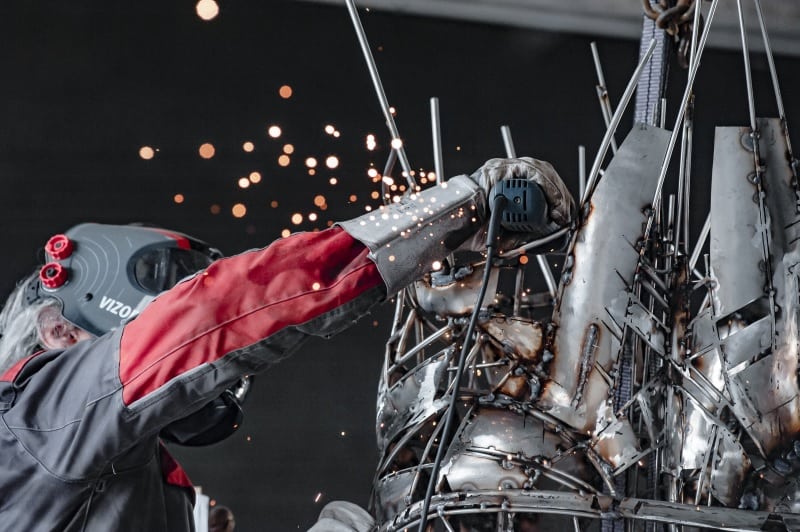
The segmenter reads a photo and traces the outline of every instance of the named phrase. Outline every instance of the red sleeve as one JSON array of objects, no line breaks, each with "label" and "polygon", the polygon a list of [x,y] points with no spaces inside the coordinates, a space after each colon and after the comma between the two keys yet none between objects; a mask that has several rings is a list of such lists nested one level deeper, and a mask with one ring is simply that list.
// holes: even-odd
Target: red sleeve
[{"label": "red sleeve", "polygon": [[[146,396],[171,380],[201,365],[213,362],[261,341],[287,328],[303,324],[332,312],[383,283],[373,262],[367,258],[368,250],[339,227],[316,233],[302,233],[277,241],[265,249],[249,252],[215,262],[205,272],[179,284],[150,303],[140,316],[125,327],[121,338],[119,374],[123,389],[123,402],[128,405]],[[357,316],[343,316],[349,323]]]}]

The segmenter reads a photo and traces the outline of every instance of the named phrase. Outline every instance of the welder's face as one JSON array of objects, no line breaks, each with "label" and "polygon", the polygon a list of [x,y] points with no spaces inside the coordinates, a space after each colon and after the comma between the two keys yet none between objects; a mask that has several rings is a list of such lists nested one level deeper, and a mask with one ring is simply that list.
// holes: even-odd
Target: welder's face
[{"label": "welder's face", "polygon": [[57,308],[48,308],[43,311],[39,318],[38,328],[40,344],[47,349],[64,349],[84,340],[93,338],[94,336],[88,332],[65,320]]}]

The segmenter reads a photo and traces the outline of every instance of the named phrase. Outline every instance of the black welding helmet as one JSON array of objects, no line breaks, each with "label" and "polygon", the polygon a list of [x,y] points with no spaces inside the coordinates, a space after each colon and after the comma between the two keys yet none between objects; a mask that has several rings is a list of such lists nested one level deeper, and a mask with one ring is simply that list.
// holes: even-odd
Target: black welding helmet
[{"label": "black welding helmet", "polygon": [[39,277],[28,286],[27,300],[31,302],[43,297],[54,297],[62,303],[62,315],[71,323],[97,336],[107,333],[137,314],[158,294],[172,287],[180,280],[205,268],[223,255],[205,243],[183,234],[157,228],[127,225],[123,226],[86,223],[71,228],[66,233],[52,236],[45,247],[46,263],[41,269]]}]

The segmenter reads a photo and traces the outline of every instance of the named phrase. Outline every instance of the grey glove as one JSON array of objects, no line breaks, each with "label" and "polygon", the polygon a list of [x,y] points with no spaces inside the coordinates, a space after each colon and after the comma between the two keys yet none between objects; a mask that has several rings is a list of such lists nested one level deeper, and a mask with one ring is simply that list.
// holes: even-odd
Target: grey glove
[{"label": "grey glove", "polygon": [[[484,198],[488,198],[493,186],[502,180],[514,178],[524,178],[536,183],[541,187],[548,204],[548,225],[541,228],[541,233],[534,237],[539,237],[553,232],[569,224],[574,217],[575,211],[575,203],[565,184],[550,163],[528,157],[491,159],[468,177],[480,187],[484,194]],[[461,249],[484,252],[488,228],[485,224],[477,233],[462,245]],[[511,235],[512,242],[507,242],[507,246],[501,243],[501,247],[508,248],[518,244],[517,240],[525,241],[524,235]],[[485,203],[485,222],[489,220],[488,199]]]},{"label": "grey glove", "polygon": [[333,501],[325,506],[321,512],[318,520],[316,524],[307,531],[310,532],[368,532],[373,529],[374,521],[370,515],[363,509],[352,503],[344,501]]},{"label": "grey glove", "polygon": [[[540,235],[548,234],[569,223],[574,211],[574,203],[566,188],[553,168],[547,163],[528,158],[490,160],[471,176],[457,176],[440,185],[404,197],[401,201],[384,206],[378,210],[338,224],[349,234],[369,248],[371,259],[375,262],[387,288],[387,293],[392,294],[431,271],[452,252],[458,249],[480,251],[485,250],[486,226],[489,218],[488,199],[492,186],[503,179],[512,177],[527,178],[540,185],[548,204],[548,220]],[[512,238],[525,240],[526,235],[515,233]]]}]

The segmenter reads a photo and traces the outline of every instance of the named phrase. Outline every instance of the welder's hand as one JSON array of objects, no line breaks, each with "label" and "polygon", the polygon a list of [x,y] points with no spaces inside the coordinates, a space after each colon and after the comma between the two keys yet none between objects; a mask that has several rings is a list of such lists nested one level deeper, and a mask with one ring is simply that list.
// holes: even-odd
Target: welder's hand
[{"label": "welder's hand", "polygon": [[[545,232],[552,232],[569,224],[574,217],[575,209],[575,203],[565,184],[550,163],[528,157],[493,159],[488,161],[469,177],[483,190],[486,204],[485,219],[487,223],[490,215],[488,201],[493,186],[501,180],[515,178],[523,178],[535,182],[541,187],[548,204],[548,226]],[[481,230],[462,245],[462,249],[468,249],[474,251],[485,251],[487,227],[483,226]],[[504,246],[501,241],[501,247],[507,249],[515,246],[523,235],[510,235],[513,242],[507,241]]]}]

